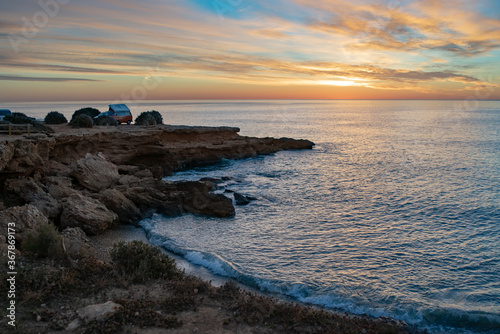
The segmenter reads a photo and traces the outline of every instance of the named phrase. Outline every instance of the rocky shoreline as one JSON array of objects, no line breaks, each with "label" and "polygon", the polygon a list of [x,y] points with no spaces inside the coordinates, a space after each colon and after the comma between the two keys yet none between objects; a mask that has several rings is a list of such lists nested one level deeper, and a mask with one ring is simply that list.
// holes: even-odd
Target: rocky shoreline
[{"label": "rocky shoreline", "polygon": [[[119,281],[128,279],[119,274],[107,251],[103,253],[91,239],[121,225],[133,224],[156,213],[172,217],[187,213],[221,218],[234,216],[235,212],[232,199],[211,191],[217,187],[212,180],[181,182],[166,182],[161,178],[176,171],[204,165],[215,164],[224,159],[239,159],[286,150],[311,149],[315,144],[306,140],[243,137],[238,134],[239,128],[215,127],[156,126],[152,127],[127,126],[86,129],[72,129],[62,125],[54,127],[56,133],[0,138],[0,250],[3,266],[8,260],[8,221],[15,224],[16,264],[20,266],[20,284],[28,291],[23,291],[17,322],[22,332],[95,332],[94,325],[102,322],[108,330],[101,332],[120,332],[126,328],[123,318],[118,331],[111,331],[113,315],[123,307],[112,301],[114,295],[125,288],[131,296],[139,287]],[[235,327],[228,327],[228,320],[220,320],[231,314],[220,301],[213,305],[219,293],[228,293],[223,286],[220,291],[194,278],[189,278],[184,281],[204,288],[209,295],[195,299],[210,301],[199,304],[213,312],[215,307],[222,312],[205,327],[209,333],[212,326],[219,329],[210,332],[234,332],[235,328],[245,328],[242,332],[261,333],[281,332],[286,326],[256,330],[265,323],[247,321]],[[96,308],[114,307],[114,311],[102,318],[86,321],[89,304],[101,305]],[[43,256],[28,247],[38,238],[42,244],[57,240],[53,249]],[[365,319],[362,324],[371,323],[396,329],[396,332],[410,332],[404,324]],[[176,332],[193,332],[180,325],[202,316],[196,312],[189,316],[185,314],[175,324]],[[65,316],[58,316],[56,309],[70,303],[81,306],[79,310],[61,312]],[[231,287],[233,301],[241,302],[244,294]],[[51,281],[56,277],[60,280],[68,275],[73,275],[71,282],[66,285]],[[100,275],[117,277],[118,282],[104,280],[103,287],[98,283]],[[133,304],[146,299],[142,293],[123,302]],[[48,226],[54,224],[58,231],[51,237],[50,229],[40,230],[40,226]],[[140,326],[161,328],[161,322],[155,321]],[[309,332],[317,332],[323,326],[319,319]],[[42,270],[42,282],[28,278]],[[159,281],[147,281],[145,290],[149,291]],[[57,286],[56,292],[47,294],[48,286]],[[239,195],[235,197],[237,203],[244,203],[246,199]],[[143,332],[131,325],[127,332]],[[87,275],[89,263],[96,273]],[[83,287],[87,284],[94,284],[88,292]],[[5,317],[0,324],[6,325]]]},{"label": "rocky shoreline", "polygon": [[242,137],[238,135],[239,128],[219,127],[190,127],[161,125],[154,127],[105,127],[98,129],[81,130],[69,129],[65,126],[56,127],[56,135],[38,135],[34,137],[0,139],[0,182],[2,189],[0,196],[0,209],[29,204],[35,207],[46,217],[62,229],[69,227],[80,227],[86,234],[95,235],[121,224],[133,224],[155,213],[171,216],[189,213],[218,217],[229,217],[235,214],[231,199],[222,195],[210,193],[214,186],[211,182],[163,182],[161,178],[175,171],[219,162],[223,159],[240,159],[292,149],[311,149],[314,143],[304,140]]}]

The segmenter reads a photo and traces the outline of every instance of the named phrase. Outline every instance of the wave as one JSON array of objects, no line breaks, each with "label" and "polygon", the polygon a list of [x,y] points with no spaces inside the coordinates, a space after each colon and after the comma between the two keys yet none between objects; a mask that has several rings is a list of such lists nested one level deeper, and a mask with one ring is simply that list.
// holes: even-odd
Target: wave
[{"label": "wave", "polygon": [[241,271],[233,264],[218,255],[193,249],[184,248],[180,242],[154,232],[155,221],[150,218],[139,223],[145,230],[149,240],[152,244],[159,246],[170,252],[183,257],[192,264],[201,266],[206,268],[214,274],[225,277],[234,279],[246,286],[268,293],[286,296],[298,302],[318,306],[332,310],[340,310],[359,315],[367,315],[375,317],[388,317],[427,329],[432,333],[480,333],[489,334],[498,333],[500,329],[500,315],[477,312],[477,313],[446,309],[418,308],[405,305],[399,305],[391,310],[361,305],[351,299],[337,295],[331,292],[320,292],[302,282],[286,282],[270,279],[265,279],[246,274]]}]

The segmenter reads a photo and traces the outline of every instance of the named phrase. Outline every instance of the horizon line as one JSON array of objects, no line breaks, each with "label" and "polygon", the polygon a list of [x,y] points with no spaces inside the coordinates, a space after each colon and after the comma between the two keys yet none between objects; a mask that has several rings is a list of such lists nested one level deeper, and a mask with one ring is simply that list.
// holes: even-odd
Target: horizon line
[{"label": "horizon line", "polygon": [[500,99],[480,99],[476,98],[472,99],[467,98],[457,99],[431,99],[433,98],[425,99],[365,99],[361,98],[357,99],[272,99],[268,98],[256,99],[238,99],[234,98],[218,99],[208,99],[194,98],[192,99],[176,99],[154,100],[121,101],[99,100],[78,100],[36,101],[14,101],[0,102],[0,105],[15,104],[58,103],[98,103],[111,104],[115,103],[134,104],[141,104],[153,102],[184,101],[469,101],[492,102],[498,102]]}]

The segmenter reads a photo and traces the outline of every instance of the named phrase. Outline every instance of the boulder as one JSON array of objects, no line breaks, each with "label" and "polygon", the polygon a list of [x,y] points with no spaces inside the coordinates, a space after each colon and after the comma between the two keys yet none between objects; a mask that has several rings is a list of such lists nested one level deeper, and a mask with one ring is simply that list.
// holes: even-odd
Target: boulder
[{"label": "boulder", "polygon": [[184,201],[183,208],[187,211],[194,214],[205,215],[205,216],[223,218],[231,217],[235,215],[235,210],[230,199],[221,194],[203,193],[197,192],[195,191],[194,195],[191,201]]},{"label": "boulder", "polygon": [[[8,238],[8,228],[15,228],[16,246],[17,247],[25,241],[28,233],[33,230],[39,225],[44,224],[48,224],[48,219],[38,208],[28,203],[27,205],[9,208],[0,212],[0,234]],[[10,227],[9,223],[14,223]]]},{"label": "boulder", "polygon": [[7,209],[6,208],[3,202],[1,200],[0,202],[0,211]]},{"label": "boulder", "polygon": [[160,213],[166,216],[171,217],[180,216],[182,212],[180,200],[175,198],[175,194],[171,193],[167,196],[160,187],[157,182],[151,183],[144,182],[141,186],[128,187],[122,186],[116,187],[121,191],[124,196],[134,203],[141,213],[141,218],[151,217],[155,212]]},{"label": "boulder", "polygon": [[210,192],[212,189],[213,184],[210,182],[203,182],[183,181],[169,184],[165,184],[164,188],[174,187],[176,196],[181,199],[183,211],[195,214],[221,218],[234,216],[235,210],[231,200],[222,194],[214,194]]},{"label": "boulder", "polygon": [[107,189],[117,182],[120,177],[117,166],[107,160],[105,156],[101,153],[94,155],[88,153],[85,157],[75,162],[71,166],[72,171],[71,175],[76,178],[81,185],[92,191],[98,192],[102,190]]},{"label": "boulder", "polygon": [[45,183],[48,188],[48,192],[54,199],[60,200],[78,192],[72,188],[72,180],[68,177],[46,177]]},{"label": "boulder", "polygon": [[35,206],[41,210],[46,217],[53,219],[58,217],[61,211],[61,206],[58,201],[54,199],[51,195],[44,191],[38,183],[33,178],[20,178],[18,179],[10,179],[5,182],[5,190],[15,193],[26,202]]},{"label": "boulder", "polygon": [[134,203],[122,194],[119,190],[115,189],[109,189],[102,191],[99,195],[99,200],[110,210],[117,214],[121,224],[134,224],[141,220],[142,216],[140,211]]},{"label": "boulder", "polygon": [[63,200],[63,211],[61,217],[61,227],[81,227],[88,235],[95,235],[101,233],[117,224],[118,220],[118,216],[113,212],[108,209],[105,205],[96,200],[78,193],[76,193]]},{"label": "boulder", "polygon": [[107,303],[101,304],[90,305],[83,308],[78,309],[77,312],[78,316],[88,322],[95,320],[104,320],[111,317],[119,311],[123,307],[119,304],[115,303],[109,300]]},{"label": "boulder", "polygon": [[92,252],[92,248],[89,243],[89,239],[87,237],[85,233],[81,228],[77,227],[74,228],[68,227],[62,233],[64,251],[73,259],[78,259]]},{"label": "boulder", "polygon": [[29,175],[35,171],[43,167],[45,162],[48,160],[48,153],[52,144],[50,140],[14,140],[6,141],[0,145],[0,171],[4,174]]},{"label": "boulder", "polygon": [[143,169],[141,170],[140,170],[135,173],[134,174],[135,177],[143,179],[144,178],[154,178],[154,174],[152,173],[150,169]]},{"label": "boulder", "polygon": [[127,186],[128,187],[133,187],[140,186],[141,184],[141,179],[135,176],[131,175],[121,175],[118,181],[118,184]]},{"label": "boulder", "polygon": [[126,175],[131,175],[141,170],[142,169],[138,166],[124,165],[118,165],[118,170],[121,175],[125,174]]},{"label": "boulder", "polygon": [[240,194],[236,192],[234,192],[234,198],[237,205],[246,205],[250,203],[250,198],[244,195]]}]

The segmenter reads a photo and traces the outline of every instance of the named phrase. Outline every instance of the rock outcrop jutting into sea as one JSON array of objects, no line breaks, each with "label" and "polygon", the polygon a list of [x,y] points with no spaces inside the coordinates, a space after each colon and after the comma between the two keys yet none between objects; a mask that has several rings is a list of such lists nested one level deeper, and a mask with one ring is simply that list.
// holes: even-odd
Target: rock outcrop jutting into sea
[{"label": "rock outcrop jutting into sea", "polygon": [[187,182],[164,182],[161,178],[179,170],[216,163],[224,159],[240,159],[292,149],[311,149],[314,145],[311,141],[304,140],[245,137],[238,135],[239,129],[228,127],[164,126],[152,127],[105,127],[83,130],[65,129],[53,135],[39,135],[28,137],[0,137],[0,209],[4,215],[16,210],[31,210],[35,209],[62,229],[69,227],[82,229],[86,234],[93,235],[99,234],[119,224],[132,224],[155,213],[171,216],[189,213],[218,217],[232,217],[235,211],[231,200],[223,195],[210,193],[213,186],[209,181]]}]

